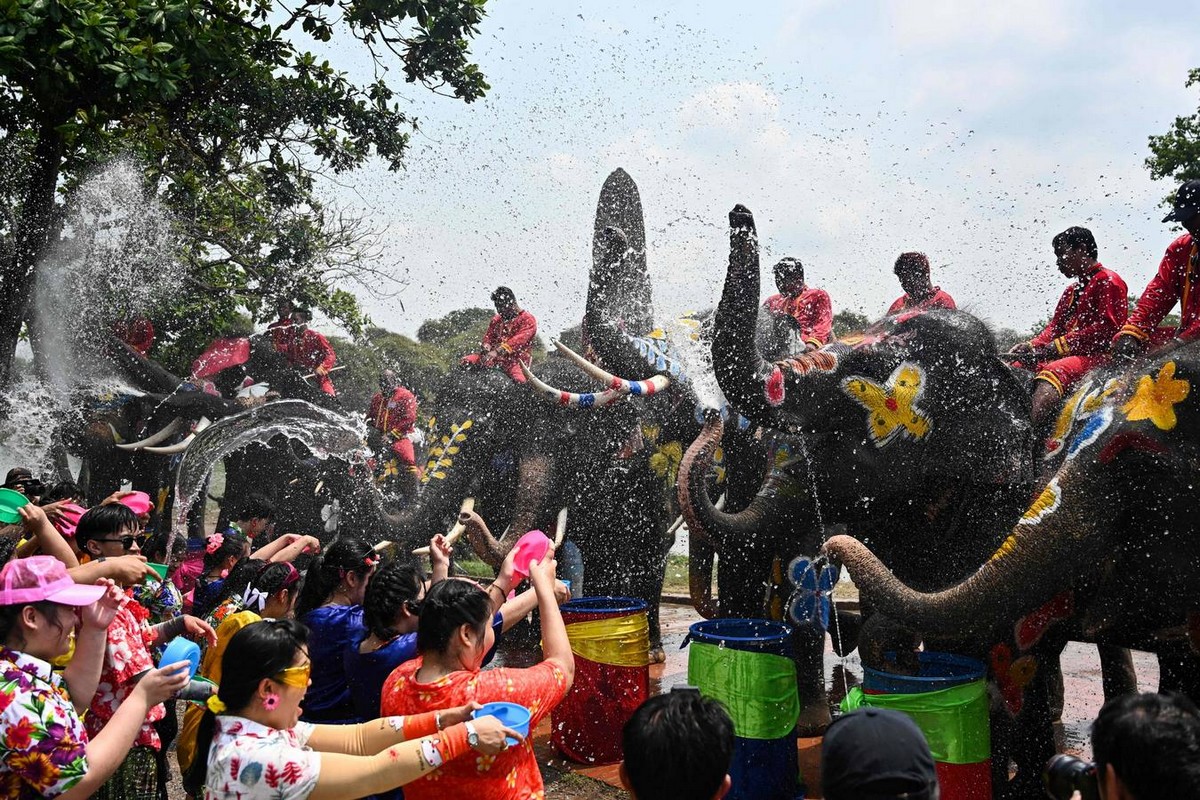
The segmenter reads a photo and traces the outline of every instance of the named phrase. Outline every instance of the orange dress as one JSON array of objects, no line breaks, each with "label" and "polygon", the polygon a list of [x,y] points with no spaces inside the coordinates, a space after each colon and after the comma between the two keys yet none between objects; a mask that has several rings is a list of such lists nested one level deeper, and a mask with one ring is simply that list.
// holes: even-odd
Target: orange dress
[{"label": "orange dress", "polygon": [[[385,683],[381,699],[381,713],[386,716],[415,714],[458,706],[474,700],[482,704],[493,702],[513,702],[529,708],[532,714],[530,732],[561,702],[568,689],[566,676],[558,666],[547,661],[526,669],[497,668],[484,671],[457,671],[430,683],[420,683],[415,677],[424,662],[419,656],[396,667]],[[403,787],[406,800],[449,800],[483,798],[490,800],[544,800],[545,792],[530,736],[521,745],[492,756],[477,753],[447,762],[441,768]]]}]

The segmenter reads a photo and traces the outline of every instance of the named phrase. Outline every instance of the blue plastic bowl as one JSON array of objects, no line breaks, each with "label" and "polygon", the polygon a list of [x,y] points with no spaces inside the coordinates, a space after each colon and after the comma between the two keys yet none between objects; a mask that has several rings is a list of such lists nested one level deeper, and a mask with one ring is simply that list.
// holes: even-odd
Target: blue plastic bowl
[{"label": "blue plastic bowl", "polygon": [[200,649],[199,645],[183,637],[175,637],[165,648],[159,663],[160,667],[183,661],[189,662],[188,673],[189,680],[195,675],[200,663]]},{"label": "blue plastic bowl", "polygon": [[[505,726],[520,733],[524,737],[528,737],[531,718],[531,713],[528,708],[518,704],[505,702],[492,702],[484,705],[472,714],[473,718],[478,718],[484,716],[494,716]],[[510,746],[518,743],[516,739],[507,736],[507,741]]]}]

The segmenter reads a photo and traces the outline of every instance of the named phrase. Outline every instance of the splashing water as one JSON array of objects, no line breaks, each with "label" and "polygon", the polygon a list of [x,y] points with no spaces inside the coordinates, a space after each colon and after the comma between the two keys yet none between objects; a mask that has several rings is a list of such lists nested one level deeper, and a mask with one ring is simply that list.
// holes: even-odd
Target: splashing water
[{"label": "splashing water", "polygon": [[672,347],[672,353],[682,364],[691,384],[698,403],[702,407],[718,410],[726,406],[726,400],[718,385],[713,365],[710,343],[700,335],[695,325],[696,321],[688,317],[670,319],[664,327]]},{"label": "splashing water", "polygon": [[221,459],[253,443],[266,444],[276,436],[282,435],[301,443],[315,456],[323,460],[333,457],[355,464],[365,463],[367,456],[365,421],[361,418],[341,415],[300,400],[282,400],[268,403],[222,419],[199,434],[184,453],[177,472],[170,542],[180,535],[186,536],[188,513],[202,491],[210,471]]}]

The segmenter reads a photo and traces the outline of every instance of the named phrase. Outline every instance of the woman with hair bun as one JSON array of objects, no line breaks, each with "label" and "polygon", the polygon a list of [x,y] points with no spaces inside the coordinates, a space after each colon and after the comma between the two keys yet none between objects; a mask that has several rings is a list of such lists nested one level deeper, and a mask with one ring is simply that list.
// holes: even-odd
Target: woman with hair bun
[{"label": "woman with hair bun", "polygon": [[362,605],[368,583],[379,561],[379,554],[361,538],[340,535],[307,571],[296,608],[296,616],[311,631],[309,651],[314,665],[314,681],[309,693],[304,718],[308,722],[342,723],[363,721],[354,709],[343,663],[345,649],[359,643],[364,633]]},{"label": "woman with hair bun", "polygon": [[233,636],[222,659],[222,680],[218,694],[209,699],[199,727],[196,756],[184,777],[184,790],[208,800],[305,800],[337,800],[380,793],[408,783],[474,749],[486,757],[504,749],[507,735],[522,738],[490,716],[471,721],[474,704],[407,717],[388,717],[355,725],[316,725],[299,720],[312,666],[307,650],[307,628],[292,620],[266,620],[251,624]]}]

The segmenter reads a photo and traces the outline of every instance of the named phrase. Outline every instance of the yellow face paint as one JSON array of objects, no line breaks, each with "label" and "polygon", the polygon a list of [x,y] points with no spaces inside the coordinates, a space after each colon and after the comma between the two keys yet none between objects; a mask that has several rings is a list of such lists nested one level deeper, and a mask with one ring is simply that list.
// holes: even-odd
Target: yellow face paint
[{"label": "yellow face paint", "polygon": [[864,377],[853,377],[845,379],[842,383],[843,390],[868,411],[868,432],[873,443],[881,447],[890,443],[898,437],[905,437],[917,440],[924,438],[932,426],[927,415],[916,406],[924,392],[924,374],[922,368],[914,364],[906,363],[896,368],[883,385]]},{"label": "yellow face paint", "polygon": [[1176,368],[1175,361],[1168,361],[1161,368],[1156,377],[1145,375],[1140,378],[1135,393],[1122,407],[1122,411],[1130,421],[1148,420],[1161,430],[1171,430],[1177,425],[1177,416],[1174,406],[1187,398],[1190,392],[1190,384],[1188,380],[1174,377]]}]

